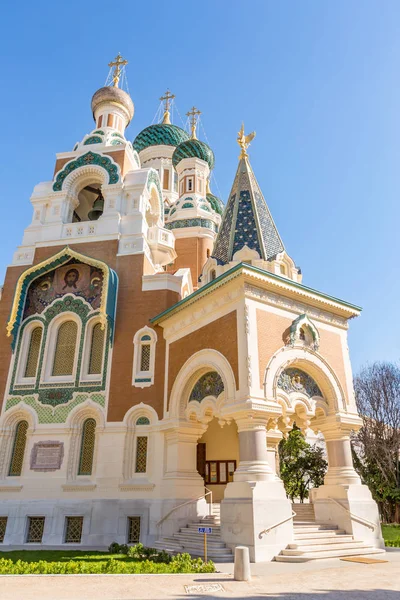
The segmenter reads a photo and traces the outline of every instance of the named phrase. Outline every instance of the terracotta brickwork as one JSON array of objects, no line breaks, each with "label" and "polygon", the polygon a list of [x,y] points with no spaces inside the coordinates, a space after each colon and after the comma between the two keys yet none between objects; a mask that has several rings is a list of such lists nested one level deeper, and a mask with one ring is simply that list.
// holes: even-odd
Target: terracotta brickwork
[{"label": "terracotta brickwork", "polygon": [[[121,175],[124,177],[126,173],[132,170],[134,166],[129,157],[125,149],[121,149],[119,150],[112,150],[102,153],[111,157],[120,167],[121,171]],[[58,158],[55,163],[54,176],[69,162],[75,158],[75,156],[71,156],[64,158]],[[93,152],[97,152],[94,149]]]},{"label": "terracotta brickwork", "polygon": [[237,324],[237,312],[235,310],[220,318],[215,320],[173,343],[169,347],[168,397],[170,397],[173,384],[180,370],[188,358],[197,352],[204,349],[214,349],[223,354],[229,362],[234,374],[237,390],[239,386],[238,349]]},{"label": "terracotta brickwork", "polygon": [[[151,405],[162,418],[164,385],[165,345],[162,328],[155,327],[158,339],[156,350],[155,382],[151,387],[142,389],[132,386],[133,351],[133,339],[137,330],[150,324],[148,320],[179,301],[179,294],[168,290],[162,290],[142,292],[142,277],[145,259],[143,255],[117,256],[118,241],[112,241],[86,243],[71,245],[73,249],[81,253],[103,261],[117,272],[119,279],[117,313],[112,361],[108,411],[108,420],[121,421],[130,407],[141,402]],[[6,337],[6,326],[10,312],[17,280],[20,275],[28,267],[9,267],[6,274],[3,295],[0,306],[0,399],[3,400],[11,356],[11,339]],[[60,251],[64,245],[36,249],[34,260],[35,265]]]},{"label": "terracotta brickwork", "polygon": [[[287,337],[292,320],[261,309],[256,309],[257,321],[258,343],[259,365],[260,387],[264,386],[265,371],[269,361],[274,353],[284,345]],[[319,353],[325,358],[336,374],[347,396],[347,388],[343,356],[340,335],[323,329],[319,327],[320,341]]]},{"label": "terracotta brickwork", "polygon": [[172,265],[168,266],[167,271],[173,273],[182,268],[190,268],[192,277],[192,281],[194,289],[198,289],[198,280],[203,267],[207,260],[208,254],[211,255],[213,247],[213,241],[209,238],[202,238],[194,237],[192,238],[178,238],[175,242],[175,249],[177,253],[177,257]]}]

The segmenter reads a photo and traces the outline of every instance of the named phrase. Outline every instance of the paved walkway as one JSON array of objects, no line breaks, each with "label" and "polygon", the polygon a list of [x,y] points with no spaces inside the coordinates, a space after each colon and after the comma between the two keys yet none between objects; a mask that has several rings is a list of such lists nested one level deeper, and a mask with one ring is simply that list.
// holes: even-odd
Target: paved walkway
[{"label": "paved walkway", "polygon": [[[387,558],[389,563],[369,565],[345,562],[335,559],[305,564],[261,563],[252,566],[253,577],[251,582],[235,582],[232,577],[233,565],[229,564],[217,565],[221,573],[198,575],[125,575],[13,576],[0,576],[0,600],[123,600],[150,599],[155,600],[193,598],[234,598],[238,600],[246,598],[278,600],[400,600],[400,549],[390,549],[386,554],[376,557],[382,559]],[[206,592],[199,589],[190,595],[186,594],[185,586],[208,586],[212,584],[223,586],[223,591]]]}]

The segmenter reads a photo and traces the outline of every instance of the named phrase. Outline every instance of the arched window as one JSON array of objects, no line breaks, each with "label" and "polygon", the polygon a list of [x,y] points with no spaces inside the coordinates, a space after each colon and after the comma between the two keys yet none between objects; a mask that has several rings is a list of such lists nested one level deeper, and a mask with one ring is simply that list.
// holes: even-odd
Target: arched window
[{"label": "arched window", "polygon": [[80,454],[79,462],[78,475],[92,475],[95,440],[96,421],[92,418],[89,418],[84,421],[82,429],[82,434]]},{"label": "arched window", "polygon": [[20,476],[22,472],[26,443],[26,439],[27,435],[28,425],[27,421],[22,420],[18,423],[16,427],[14,440],[10,464],[8,476]]},{"label": "arched window", "polygon": [[146,473],[147,469],[147,460],[148,436],[137,436],[136,441],[136,452],[135,469],[135,473]]},{"label": "arched window", "polygon": [[54,358],[52,373],[53,376],[61,376],[72,375],[74,366],[77,336],[78,328],[76,322],[72,321],[67,321],[62,323],[58,330]]},{"label": "arched window", "polygon": [[101,323],[96,323],[92,329],[90,352],[89,361],[88,374],[101,374],[102,370],[104,348],[105,328],[102,329]]},{"label": "arched window", "polygon": [[35,377],[37,372],[38,363],[43,330],[41,326],[35,326],[31,331],[28,351],[25,366],[24,377]]},{"label": "arched window", "polygon": [[140,372],[148,372],[150,369],[150,360],[151,346],[150,341],[151,343],[151,338],[148,334],[141,337],[140,346]]},{"label": "arched window", "polygon": [[155,360],[155,354],[156,336],[155,331],[147,327],[146,327],[136,333],[134,340],[134,354],[133,385],[140,387],[145,387],[152,384],[154,382]]}]

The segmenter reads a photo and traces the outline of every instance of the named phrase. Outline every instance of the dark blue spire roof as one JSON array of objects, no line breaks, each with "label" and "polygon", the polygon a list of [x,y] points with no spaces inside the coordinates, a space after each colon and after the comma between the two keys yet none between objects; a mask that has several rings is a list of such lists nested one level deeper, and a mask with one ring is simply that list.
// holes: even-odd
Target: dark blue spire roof
[{"label": "dark blue spire roof", "polygon": [[218,235],[214,246],[213,257],[217,259],[219,263],[225,264],[233,260],[233,255],[246,245],[251,249],[256,250],[262,259],[269,260],[285,249],[261,191],[247,158],[243,157],[240,160],[235,178],[222,220]]}]

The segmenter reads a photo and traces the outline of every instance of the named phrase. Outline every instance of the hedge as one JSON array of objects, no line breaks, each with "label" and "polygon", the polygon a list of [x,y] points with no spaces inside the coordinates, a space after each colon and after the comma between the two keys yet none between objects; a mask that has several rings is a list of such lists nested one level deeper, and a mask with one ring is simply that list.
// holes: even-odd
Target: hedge
[{"label": "hedge", "polygon": [[0,574],[4,575],[9,574],[17,575],[24,574],[114,574],[189,573],[208,573],[215,572],[215,567],[212,561],[205,563],[201,558],[193,559],[190,555],[185,553],[173,557],[169,563],[156,563],[149,560],[127,562],[112,558],[96,563],[88,563],[84,561],[72,560],[65,562],[49,562],[42,560],[30,563],[20,560],[14,562],[10,559],[0,559]]}]

